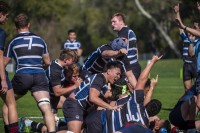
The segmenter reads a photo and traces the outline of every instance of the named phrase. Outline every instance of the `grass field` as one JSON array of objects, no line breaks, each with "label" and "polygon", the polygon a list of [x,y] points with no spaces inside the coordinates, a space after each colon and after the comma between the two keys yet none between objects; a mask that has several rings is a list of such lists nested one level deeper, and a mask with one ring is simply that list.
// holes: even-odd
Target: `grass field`
[{"label": "grass field", "polygon": [[[150,74],[151,78],[155,77],[157,73],[159,76],[158,84],[156,87],[155,92],[153,97],[160,100],[162,103],[162,109],[160,113],[159,112],[159,117],[166,119],[168,119],[168,116],[169,112],[182,94],[184,92],[182,80],[180,77],[180,70],[182,66],[183,63],[181,59],[177,60],[173,59],[175,60],[162,60],[156,63]],[[41,113],[40,112],[37,108],[36,104],[32,96],[31,96],[29,92],[27,95],[17,101],[17,108],[19,116],[20,117],[24,116],[29,117],[41,117]],[[0,133],[4,132],[3,131],[2,112],[1,110],[0,115]],[[143,69],[148,61],[141,61],[140,63],[142,67]],[[63,111],[59,110],[59,116],[63,117],[62,116],[62,112]],[[0,100],[0,106],[2,106],[2,100]],[[9,74],[10,78],[14,75],[13,74]],[[41,121],[41,119],[35,119],[33,120],[40,121]]]}]

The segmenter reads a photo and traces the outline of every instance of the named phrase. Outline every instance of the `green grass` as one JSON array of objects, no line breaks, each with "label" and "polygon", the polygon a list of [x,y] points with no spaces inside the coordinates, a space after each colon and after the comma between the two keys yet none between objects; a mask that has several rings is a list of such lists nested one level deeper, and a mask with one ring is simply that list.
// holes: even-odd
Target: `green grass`
[{"label": "green grass", "polygon": [[[168,119],[168,115],[171,108],[172,109],[175,104],[179,98],[184,92],[184,89],[182,80],[180,77],[180,70],[182,66],[183,63],[181,59],[177,60],[173,59],[175,60],[162,60],[156,63],[150,74],[150,78],[155,78],[156,74],[160,75],[159,76],[158,83],[155,89],[154,93],[153,98],[159,99],[162,103],[162,109],[160,113],[159,112],[159,117],[166,119]],[[30,93],[29,93],[17,101],[17,108],[19,117],[26,116],[28,117],[33,116],[41,117],[41,114],[37,107],[36,103]],[[0,126],[0,132],[3,132],[2,112],[3,111],[0,111],[0,121],[1,119]],[[141,61],[140,63],[142,67],[142,69],[146,66],[147,62],[148,61]],[[59,116],[62,116],[62,112],[63,111],[59,110]],[[2,106],[2,100],[0,100],[0,106]],[[14,75],[13,74],[9,74],[10,78]],[[40,121],[41,121],[41,119],[35,119],[33,120]]]}]

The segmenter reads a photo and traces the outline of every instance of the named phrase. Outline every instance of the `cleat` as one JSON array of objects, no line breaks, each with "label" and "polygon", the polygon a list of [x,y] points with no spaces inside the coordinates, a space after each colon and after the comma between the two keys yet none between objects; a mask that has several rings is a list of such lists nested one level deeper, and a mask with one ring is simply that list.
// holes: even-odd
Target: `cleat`
[{"label": "cleat", "polygon": [[20,119],[19,128],[19,133],[29,133],[30,131],[29,132],[29,127],[25,125],[25,122],[26,118],[25,117],[21,117]]}]

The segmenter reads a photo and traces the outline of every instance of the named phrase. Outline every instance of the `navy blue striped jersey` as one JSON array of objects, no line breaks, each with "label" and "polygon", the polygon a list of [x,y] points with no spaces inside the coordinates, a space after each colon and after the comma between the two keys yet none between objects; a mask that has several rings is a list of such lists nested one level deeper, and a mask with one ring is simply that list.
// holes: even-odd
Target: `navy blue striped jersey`
[{"label": "navy blue striped jersey", "polygon": [[[114,111],[110,110],[102,110],[96,111],[90,114],[86,117],[86,132],[89,133],[97,132],[108,133],[112,133],[121,129],[127,122],[131,122],[134,121],[146,126],[147,128],[149,125],[149,117],[145,108],[143,104],[144,100],[144,91],[142,90],[136,90],[129,96],[124,98],[124,102],[123,99],[119,99],[123,101],[119,104],[124,106],[119,110]],[[95,130],[94,130],[90,128],[95,128]]]},{"label": "navy blue striped jersey", "polygon": [[68,40],[64,43],[63,48],[64,49],[70,49],[76,51],[77,51],[77,50],[82,48],[81,43],[79,41],[75,40],[72,42],[69,40]]},{"label": "navy blue striped jersey", "polygon": [[84,61],[84,63],[81,68],[83,70],[89,71],[91,73],[99,73],[103,72],[104,67],[106,64],[107,63],[113,59],[111,59],[103,58],[101,55],[101,53],[105,50],[112,50],[111,46],[106,44],[104,45],[103,45],[99,47],[87,57]]},{"label": "navy blue striped jersey", "polygon": [[[128,42],[129,42],[127,47],[127,51],[128,51],[127,57],[129,60],[129,64],[131,65],[137,62],[138,62],[138,56],[137,41],[136,36],[134,32],[127,26],[124,27],[120,30],[127,30],[128,32]],[[118,34],[120,32],[119,30]]]},{"label": "navy blue striped jersey", "polygon": [[62,85],[62,83],[65,79],[64,73],[64,69],[58,62],[58,60],[53,60],[50,65],[46,71],[46,75],[47,75],[49,82],[49,86],[50,92],[53,96],[53,92],[52,88],[57,85]]},{"label": "navy blue striped jersey", "polygon": [[[125,123],[132,121],[135,121],[140,123],[148,127],[149,125],[149,117],[143,103],[144,103],[144,91],[142,90],[134,90],[132,94],[130,95],[128,100],[124,105],[123,103],[122,109],[115,111],[107,111],[106,114],[106,123],[107,123],[103,130],[107,132],[104,133],[108,133],[117,131],[122,127],[123,127]],[[104,122],[105,124],[105,118],[102,117],[102,119]],[[128,97],[125,97],[126,100]],[[106,128],[107,130],[107,131],[105,130]],[[102,115],[103,117],[103,114]]]},{"label": "navy blue striped jersey", "polygon": [[16,72],[19,73],[40,73],[44,72],[43,66],[42,63],[43,59],[43,55],[48,53],[47,46],[44,40],[40,37],[32,33],[28,32],[22,32],[24,33],[20,33],[13,39],[12,39],[7,48],[7,50],[5,56],[10,58],[14,58],[16,62]]},{"label": "navy blue striped jersey", "polygon": [[6,36],[6,33],[1,27],[0,30],[0,50],[2,50],[3,52],[4,48]]},{"label": "navy blue striped jersey", "polygon": [[195,57],[196,61],[197,71],[199,74],[200,70],[200,40],[199,37],[195,43],[195,46],[193,47],[193,51],[195,51]]},{"label": "navy blue striped jersey", "polygon": [[100,74],[95,74],[90,76],[81,83],[79,87],[75,90],[74,91],[76,100],[78,100],[79,104],[84,108],[82,109],[86,110],[92,105],[93,105],[89,100],[89,92],[90,88],[94,88],[98,90],[100,93],[100,97],[103,98],[104,98],[104,96],[107,90],[107,87],[106,80],[102,73],[98,73]]},{"label": "navy blue striped jersey", "polygon": [[[195,62],[195,57],[191,57],[188,55],[189,51],[189,44],[192,43],[192,40],[187,36],[185,32],[182,32],[180,35],[182,39],[183,43],[183,49],[182,53],[183,57],[183,61],[187,63],[195,63],[196,61]],[[197,39],[195,39],[194,44],[196,43]]]}]

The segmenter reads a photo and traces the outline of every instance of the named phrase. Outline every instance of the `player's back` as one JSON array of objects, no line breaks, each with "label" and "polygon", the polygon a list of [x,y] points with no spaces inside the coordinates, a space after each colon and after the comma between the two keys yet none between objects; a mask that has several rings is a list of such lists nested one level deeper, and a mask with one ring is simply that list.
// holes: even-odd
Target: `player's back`
[{"label": "player's back", "polygon": [[25,33],[19,33],[10,43],[8,47],[7,53],[7,57],[14,57],[14,58],[16,61],[17,68],[16,72],[20,71],[21,72],[35,73],[40,72],[44,72],[43,68],[42,67],[42,55],[48,53],[47,46],[43,39],[42,39],[38,36],[32,33],[28,32]]}]

